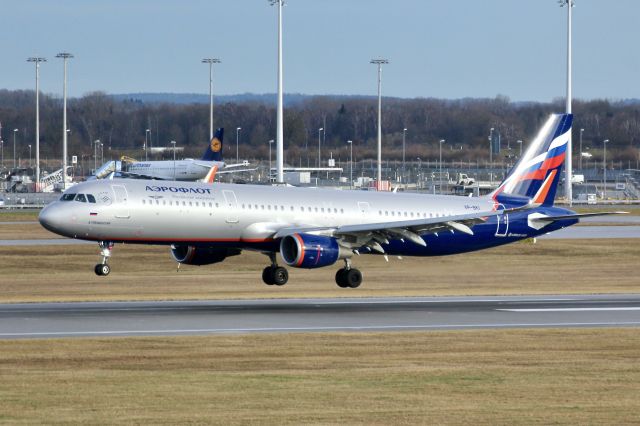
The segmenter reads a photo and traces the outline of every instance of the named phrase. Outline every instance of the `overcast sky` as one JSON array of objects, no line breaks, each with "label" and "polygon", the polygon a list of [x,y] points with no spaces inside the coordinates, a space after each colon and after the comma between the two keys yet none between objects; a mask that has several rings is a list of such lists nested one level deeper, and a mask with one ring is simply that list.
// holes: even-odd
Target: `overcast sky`
[{"label": "overcast sky", "polygon": [[[289,0],[284,10],[284,92],[312,94],[351,94],[372,95],[376,93],[376,71],[369,59],[381,56],[391,61],[383,70],[383,94],[388,96],[449,98],[506,96],[516,101],[549,101],[565,94],[566,12],[553,0]],[[24,61],[35,54],[49,59],[42,67],[42,91],[59,95],[62,91],[62,63],[54,54],[67,50],[76,56],[70,63],[69,93],[75,97],[97,89],[111,93],[147,92],[208,93],[208,67],[199,61],[205,56],[220,57],[223,63],[215,67],[214,88],[215,94],[272,93],[276,90],[277,9],[266,0],[9,0],[2,1],[0,88],[29,89],[34,87],[34,66]],[[604,98],[615,99],[640,98],[640,47],[640,0],[578,0],[574,12],[574,97],[583,99]]]}]

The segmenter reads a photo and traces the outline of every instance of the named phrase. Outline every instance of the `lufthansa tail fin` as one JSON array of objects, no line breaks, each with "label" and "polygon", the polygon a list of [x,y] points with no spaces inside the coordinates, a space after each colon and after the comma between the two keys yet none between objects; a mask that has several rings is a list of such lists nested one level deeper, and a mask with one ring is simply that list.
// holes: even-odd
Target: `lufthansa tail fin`
[{"label": "lufthansa tail fin", "polygon": [[548,119],[536,137],[531,143],[521,158],[501,184],[491,195],[496,201],[502,203],[502,199],[508,200],[513,197],[529,199],[531,203],[538,205],[551,206],[553,205],[558,183],[561,177],[561,173],[565,160],[572,124],[572,114],[552,114]]},{"label": "lufthansa tail fin", "polygon": [[223,142],[224,128],[218,128],[215,133],[203,155],[202,160],[207,161],[222,161],[222,152]]}]

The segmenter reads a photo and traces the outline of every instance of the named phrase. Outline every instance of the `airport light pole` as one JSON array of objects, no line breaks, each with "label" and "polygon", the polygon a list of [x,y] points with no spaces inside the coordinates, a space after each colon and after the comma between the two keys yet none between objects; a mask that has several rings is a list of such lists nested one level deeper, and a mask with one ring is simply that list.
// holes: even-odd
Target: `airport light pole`
[{"label": "airport light pole", "polygon": [[171,140],[173,141],[169,142],[173,145],[172,149],[173,149],[173,179],[175,182],[176,178],[176,141]]},{"label": "airport light pole", "polygon": [[272,140],[269,140],[269,163],[268,178],[270,181],[270,175],[272,168],[272,145],[274,142],[273,138]]},{"label": "airport light pole", "polygon": [[66,188],[67,178],[67,156],[68,158],[67,149],[68,138],[67,131],[67,65],[68,59],[73,58],[72,54],[65,52],[57,54],[55,58],[59,58],[63,59],[63,159],[62,163],[63,175],[63,192]]},{"label": "airport light pole", "polygon": [[493,138],[494,130],[496,130],[492,127],[491,129],[490,127],[489,144],[489,149],[490,155],[489,168],[490,182],[492,185],[493,171],[492,173],[493,167]]},{"label": "airport light pole", "polygon": [[445,139],[441,139],[439,142],[439,172],[440,192],[442,195],[442,146],[445,142]]},{"label": "airport light pole", "polygon": [[387,59],[380,58],[378,59],[372,59],[369,63],[377,65],[378,71],[378,118],[377,151],[377,160],[378,164],[377,171],[377,190],[379,190],[381,185],[382,177],[382,172],[381,147],[382,143],[381,116],[381,92],[382,70],[382,65],[390,63]]},{"label": "airport light pole", "polygon": [[521,140],[517,140],[517,144],[519,145],[519,158],[523,157],[522,156],[522,145],[523,141]]},{"label": "airport light pole", "polygon": [[282,40],[282,8],[285,2],[284,0],[269,0],[271,6],[277,5],[278,11],[278,58],[277,81],[277,133],[276,138],[277,144],[276,148],[277,174],[277,183],[283,183],[284,179],[283,174],[283,159],[284,155],[283,150],[283,63]]},{"label": "airport light pole", "polygon": [[406,171],[405,154],[406,150],[405,149],[406,136],[407,128],[403,129],[402,150],[402,169],[401,182],[404,183]]},{"label": "airport light pole", "polygon": [[97,170],[97,149],[98,145],[100,142],[100,140],[99,139],[94,141],[94,175],[96,174]]},{"label": "airport light pole", "polygon": [[323,128],[319,128],[318,131],[318,163],[317,167],[320,168],[321,166],[321,132],[325,129]]},{"label": "airport light pole", "polygon": [[[566,91],[566,114],[572,114],[572,9],[575,4],[575,0],[558,0],[560,7],[567,6],[567,71],[566,80],[567,84]],[[570,207],[572,203],[573,198],[572,193],[572,128],[569,133],[566,156],[565,155],[566,169],[566,173],[565,177],[566,185],[566,190],[565,194]]]},{"label": "airport light pole", "polygon": [[609,139],[607,139],[603,141],[604,152],[603,161],[603,200],[606,200],[606,194],[607,178],[606,149],[608,142],[609,144]]},{"label": "airport light pole", "polygon": [[236,163],[239,163],[239,133],[242,129],[241,127],[237,127],[236,132]]},{"label": "airport light pole", "polygon": [[16,166],[16,135],[19,130],[20,129],[15,128],[13,131],[13,167],[15,170]]},{"label": "airport light pole", "polygon": [[221,60],[217,58],[205,58],[200,62],[209,64],[209,89],[210,111],[210,132],[209,143],[213,138],[213,65],[216,64],[221,63]]},{"label": "airport light pole", "polygon": [[0,169],[4,167],[4,142],[1,138],[0,141],[0,146],[1,160]]},{"label": "airport light pole", "polygon": [[583,139],[584,128],[582,128],[580,129],[579,138],[580,146],[579,165],[579,166],[582,171],[583,166],[582,159],[583,155],[582,154],[583,147],[582,143]]},{"label": "airport light pole", "polygon": [[145,134],[145,143],[144,147],[145,155],[145,161],[148,161],[148,148],[149,144],[148,141],[148,137],[151,131],[150,129],[146,129]]},{"label": "airport light pole", "polygon": [[349,144],[350,148],[350,189],[352,189],[353,183],[353,142],[352,140],[348,140],[347,143]]},{"label": "airport light pole", "polygon": [[36,132],[35,136],[36,144],[36,192],[40,192],[40,163],[39,140],[39,130],[40,132],[39,123],[39,87],[40,65],[41,62],[47,62],[46,58],[38,57],[31,57],[27,59],[27,62],[35,63],[36,73]]}]

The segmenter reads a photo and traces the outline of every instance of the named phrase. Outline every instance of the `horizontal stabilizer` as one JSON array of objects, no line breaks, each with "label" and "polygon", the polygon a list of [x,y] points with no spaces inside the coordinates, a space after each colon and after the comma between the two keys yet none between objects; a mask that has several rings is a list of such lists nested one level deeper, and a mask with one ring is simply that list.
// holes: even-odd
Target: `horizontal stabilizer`
[{"label": "horizontal stabilizer", "polygon": [[620,211],[614,212],[599,212],[578,214],[578,213],[574,214],[555,216],[539,217],[532,220],[538,221],[547,222],[553,222],[558,220],[571,219],[579,219],[585,217],[603,216],[608,215],[628,214],[628,212]]}]

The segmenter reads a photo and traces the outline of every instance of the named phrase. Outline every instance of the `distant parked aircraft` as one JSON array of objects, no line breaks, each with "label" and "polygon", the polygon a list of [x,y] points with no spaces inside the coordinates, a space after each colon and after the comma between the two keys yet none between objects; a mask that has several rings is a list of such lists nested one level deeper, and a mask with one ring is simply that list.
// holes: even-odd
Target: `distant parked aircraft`
[{"label": "distant parked aircraft", "polygon": [[250,169],[238,170],[239,167],[248,166],[247,162],[236,164],[226,164],[222,158],[224,128],[218,128],[214,136],[208,145],[201,159],[197,160],[193,159],[153,161],[139,161],[131,159],[124,159],[120,161],[113,161],[106,164],[96,172],[96,178],[105,178],[111,176],[111,173],[115,173],[117,177],[126,177],[148,179],[186,181],[195,181],[204,179],[214,165],[218,168],[218,174],[246,171]]}]

